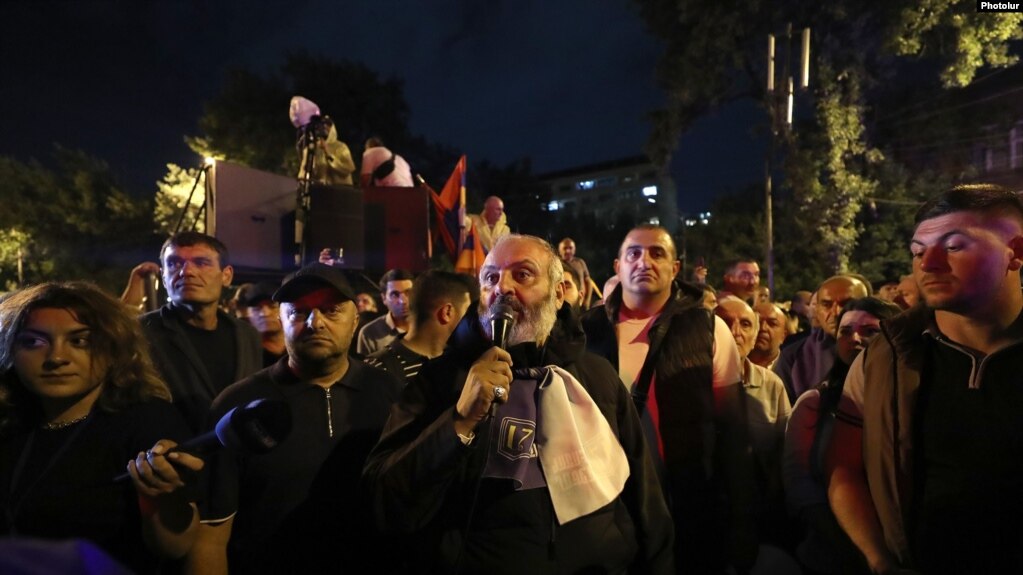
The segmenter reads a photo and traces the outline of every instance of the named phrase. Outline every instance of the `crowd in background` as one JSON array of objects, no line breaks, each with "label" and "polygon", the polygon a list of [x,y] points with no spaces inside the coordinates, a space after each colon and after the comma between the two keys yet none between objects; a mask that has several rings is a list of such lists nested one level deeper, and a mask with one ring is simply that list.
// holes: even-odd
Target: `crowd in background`
[{"label": "crowd in background", "polygon": [[[328,254],[277,282],[235,283],[228,247],[212,236],[186,231],[167,239],[156,261],[136,266],[119,301],[86,281],[44,283],[7,294],[0,302],[0,527],[5,566],[53,565],[80,552],[51,542],[77,540],[114,558],[101,572],[174,573],[400,572],[417,573],[904,573],[1021,572],[1023,425],[1018,346],[1022,341],[1023,204],[1014,193],[992,186],[964,186],[945,192],[921,208],[910,245],[914,268],[896,282],[846,271],[777,302],[761,280],[757,259],[739,258],[718,271],[699,267],[683,279],[673,237],[657,225],[639,225],[622,238],[615,262],[585,262],[571,237],[552,247],[540,238],[512,234],[498,197],[489,199],[478,224],[487,229],[486,259],[476,277],[444,271],[387,270],[372,293],[355,289]],[[151,277],[160,277],[168,303],[134,318]],[[261,400],[284,406],[285,418],[250,423]],[[215,427],[219,440],[177,451],[176,445]],[[601,288],[591,270],[615,270]]]}]

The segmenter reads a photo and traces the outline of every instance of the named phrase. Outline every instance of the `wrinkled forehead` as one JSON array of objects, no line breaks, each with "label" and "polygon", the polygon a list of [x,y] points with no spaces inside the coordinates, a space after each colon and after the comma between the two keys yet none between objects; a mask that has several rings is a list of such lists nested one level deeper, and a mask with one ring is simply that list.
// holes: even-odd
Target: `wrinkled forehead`
[{"label": "wrinkled forehead", "polygon": [[185,246],[180,246],[172,244],[168,245],[164,250],[162,256],[164,261],[172,257],[184,258],[185,259],[202,257],[207,258],[219,263],[219,253],[212,246],[202,243]]},{"label": "wrinkled forehead", "polygon": [[726,298],[719,302],[718,306],[719,314],[722,318],[727,320],[742,319],[747,319],[751,321],[756,321],[756,313],[746,304],[733,298]]},{"label": "wrinkled forehead", "polygon": [[765,319],[778,318],[784,317],[784,312],[781,308],[774,304],[765,304],[757,306],[755,310],[761,318]]},{"label": "wrinkled forehead", "polygon": [[648,249],[655,246],[663,248],[667,252],[674,258],[676,254],[673,241],[667,233],[661,230],[634,230],[628,233],[621,246],[619,252],[619,256],[628,249],[633,248]]},{"label": "wrinkled forehead", "polygon": [[818,299],[830,301],[843,301],[854,298],[866,297],[866,290],[862,283],[848,278],[835,278],[823,284],[818,291]]},{"label": "wrinkled forehead", "polygon": [[534,266],[538,269],[546,269],[550,264],[551,255],[536,242],[524,238],[520,239],[511,239],[499,242],[487,256],[481,269],[481,275],[486,271],[501,270],[528,264]]}]

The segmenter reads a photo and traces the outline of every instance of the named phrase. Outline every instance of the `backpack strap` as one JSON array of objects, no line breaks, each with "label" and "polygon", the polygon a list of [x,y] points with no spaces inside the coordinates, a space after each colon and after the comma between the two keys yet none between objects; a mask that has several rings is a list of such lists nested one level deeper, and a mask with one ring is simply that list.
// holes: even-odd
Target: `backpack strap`
[{"label": "backpack strap", "polygon": [[394,152],[391,152],[391,157],[377,166],[372,173],[372,180],[374,184],[377,181],[385,178],[393,172],[396,168]]}]

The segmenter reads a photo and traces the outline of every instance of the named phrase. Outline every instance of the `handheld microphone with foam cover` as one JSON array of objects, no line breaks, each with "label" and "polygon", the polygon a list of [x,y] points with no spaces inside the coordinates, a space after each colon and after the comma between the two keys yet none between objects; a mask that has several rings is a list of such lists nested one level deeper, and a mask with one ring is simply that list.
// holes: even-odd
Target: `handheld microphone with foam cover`
[{"label": "handheld microphone with foam cover", "polygon": [[[167,451],[166,454],[176,451],[191,452],[205,452],[222,447],[235,448],[242,452],[259,454],[268,452],[275,448],[288,437],[292,428],[292,417],[290,408],[285,401],[260,398],[245,405],[233,408],[220,418],[213,430],[184,442]],[[115,481],[122,481],[131,477],[129,473],[124,473],[115,477]]]},{"label": "handheld microphone with foam cover", "polygon": [[493,335],[492,339],[494,344],[501,349],[506,349],[507,339],[515,323],[515,314],[512,306],[499,300],[499,302],[494,304],[491,308],[491,330]]},{"label": "handheld microphone with foam cover", "polygon": [[[495,345],[502,349],[506,349],[508,336],[513,328],[515,321],[515,312],[513,307],[507,303],[505,296],[501,296],[498,300],[491,308],[490,313],[490,317],[492,340]],[[496,413],[496,409],[499,404],[496,401],[491,403],[488,414],[492,418]]]}]

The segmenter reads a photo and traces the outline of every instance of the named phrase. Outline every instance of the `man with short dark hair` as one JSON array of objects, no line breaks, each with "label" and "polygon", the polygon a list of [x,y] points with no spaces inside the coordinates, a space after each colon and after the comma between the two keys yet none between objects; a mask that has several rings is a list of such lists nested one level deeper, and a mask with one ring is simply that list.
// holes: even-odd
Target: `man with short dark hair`
[{"label": "man with short dark hair", "polygon": [[409,294],[413,286],[414,277],[409,271],[398,269],[393,269],[386,272],[379,282],[383,302],[388,309],[388,313],[366,324],[358,333],[358,342],[356,351],[359,357],[366,357],[384,348],[397,338],[407,332],[409,328]]},{"label": "man with short dark hair", "polygon": [[247,319],[260,334],[263,351],[263,367],[267,367],[277,362],[286,352],[283,330],[279,316],[279,304],[271,298],[277,287],[268,282],[245,283],[239,287],[234,299],[236,312],[240,318]]},{"label": "man with short dark hair", "polygon": [[1023,405],[1023,294],[1019,285],[1023,260],[1023,204],[1017,194],[995,185],[958,186],[926,202],[917,213],[912,241],[913,273],[924,303],[881,324],[881,331],[852,364],[843,390],[852,416],[862,414],[862,429],[844,417],[836,419],[828,489],[834,513],[875,573],[902,573],[909,569],[925,573],[1023,573],[1023,435],[1020,424]]},{"label": "man with short dark hair", "polygon": [[367,358],[367,364],[386,370],[407,382],[417,375],[424,362],[441,355],[450,336],[470,306],[472,293],[478,291],[472,278],[466,275],[431,269],[417,277],[410,295],[410,306],[411,320],[406,335],[393,341],[385,348]]},{"label": "man with short dark hair", "polygon": [[572,238],[566,237],[558,245],[558,250],[563,262],[577,273],[579,279],[576,283],[581,299],[579,308],[584,310],[589,308],[590,300],[592,292],[591,285],[592,280],[586,263],[583,259],[576,256],[576,244]]},{"label": "man with short dark hair", "polygon": [[582,319],[589,349],[609,360],[616,368],[624,388],[630,389],[643,418],[648,441],[664,467],[677,532],[675,554],[680,571],[717,572],[731,564],[741,569],[751,567],[756,558],[758,541],[750,508],[754,492],[754,463],[749,452],[749,432],[742,403],[741,362],[734,340],[724,322],[703,306],[704,291],[693,285],[675,281],[680,265],[672,235],[661,226],[641,225],[629,231],[622,243],[614,265],[621,285],[605,297],[606,305],[589,310]]},{"label": "man with short dark hair", "polygon": [[[674,574],[671,556],[671,523],[636,413],[613,369],[605,360],[585,352],[584,336],[562,299],[560,260],[548,243],[537,237],[512,235],[501,238],[488,255],[480,272],[481,294],[478,314],[467,315],[444,355],[428,363],[407,387],[365,469],[364,476],[372,488],[378,523],[387,530],[408,534],[415,543],[409,550],[417,573],[628,573]],[[507,351],[492,344],[497,305],[507,305],[514,320],[506,341]]]},{"label": "man with short dark hair", "polygon": [[565,291],[565,302],[577,313],[581,312],[582,296],[580,285],[582,281],[578,271],[562,260],[564,270],[563,283]]},{"label": "man with short dark hair", "polygon": [[209,484],[199,537],[188,559],[193,573],[281,573],[388,572],[389,557],[379,552],[360,487],[360,471],[400,391],[401,383],[392,375],[350,358],[348,353],[356,327],[355,294],[340,269],[315,262],[290,275],[272,297],[279,303],[287,350],[286,358],[223,391],[214,402],[210,420],[215,421],[232,409],[262,398],[283,399],[291,412],[292,431],[269,453],[255,454],[228,447],[215,454],[210,461]]},{"label": "man with short dark hair", "polygon": [[252,326],[219,310],[218,305],[224,287],[230,285],[233,275],[226,246],[214,237],[196,232],[181,232],[167,239],[160,250],[162,278],[169,297],[169,303],[140,317],[141,325],[149,343],[154,362],[171,391],[174,403],[195,433],[204,431],[210,405],[215,397],[230,384],[260,370],[262,363],[260,336]]},{"label": "man with short dark hair", "polygon": [[734,260],[727,265],[724,272],[722,287],[718,294],[719,300],[731,295],[749,303],[753,303],[760,283],[760,269],[756,260],[743,258]]}]

